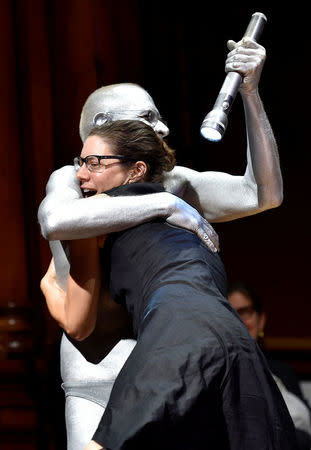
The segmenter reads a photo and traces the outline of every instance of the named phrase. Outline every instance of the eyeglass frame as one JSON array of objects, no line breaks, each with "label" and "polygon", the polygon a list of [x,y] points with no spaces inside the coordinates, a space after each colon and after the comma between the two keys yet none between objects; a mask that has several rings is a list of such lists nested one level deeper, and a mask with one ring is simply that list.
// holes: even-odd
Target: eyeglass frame
[{"label": "eyeglass frame", "polygon": [[[130,109],[120,112],[100,112],[96,114],[93,118],[93,125],[100,126],[113,121],[117,119],[114,118],[120,116],[121,120],[127,117],[133,120],[142,120],[148,123],[154,127],[158,121],[162,122],[166,127],[167,125],[165,119],[161,116],[159,112],[151,109],[143,110],[144,111],[138,110],[131,110]],[[150,115],[154,116],[151,119]]]},{"label": "eyeglass frame", "polygon": [[243,307],[237,309],[237,312],[242,319],[243,317],[246,321],[247,320],[251,319],[254,315],[255,313],[259,314],[252,305]]},{"label": "eyeglass frame", "polygon": [[[130,162],[134,162],[134,159],[129,158],[123,155],[89,155],[84,158],[80,156],[74,157],[73,161],[75,170],[77,171],[85,164],[89,172],[102,172],[99,169],[103,168],[104,171],[107,166],[106,165],[102,165],[101,166],[100,161],[104,159],[117,159],[121,160],[120,163]],[[97,158],[98,162],[98,165],[96,169],[90,168],[90,167],[87,162],[90,157]],[[83,162],[80,166],[79,162],[81,161]]]}]

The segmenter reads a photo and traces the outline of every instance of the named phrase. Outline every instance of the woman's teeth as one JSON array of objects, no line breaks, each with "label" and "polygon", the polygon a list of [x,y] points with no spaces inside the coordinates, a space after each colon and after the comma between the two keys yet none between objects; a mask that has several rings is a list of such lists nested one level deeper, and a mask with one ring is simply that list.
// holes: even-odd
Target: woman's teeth
[{"label": "woman's teeth", "polygon": [[96,191],[94,190],[86,189],[82,189],[83,193],[83,196],[86,198],[92,196],[96,194]]}]

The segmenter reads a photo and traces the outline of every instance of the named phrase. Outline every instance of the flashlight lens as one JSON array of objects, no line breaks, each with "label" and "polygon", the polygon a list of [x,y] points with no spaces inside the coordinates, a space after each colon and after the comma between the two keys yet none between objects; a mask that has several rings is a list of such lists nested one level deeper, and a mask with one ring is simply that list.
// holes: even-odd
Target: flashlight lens
[{"label": "flashlight lens", "polygon": [[217,129],[206,126],[208,127],[201,127],[201,133],[204,138],[209,140],[212,141],[217,142],[221,140],[222,136],[220,132]]}]

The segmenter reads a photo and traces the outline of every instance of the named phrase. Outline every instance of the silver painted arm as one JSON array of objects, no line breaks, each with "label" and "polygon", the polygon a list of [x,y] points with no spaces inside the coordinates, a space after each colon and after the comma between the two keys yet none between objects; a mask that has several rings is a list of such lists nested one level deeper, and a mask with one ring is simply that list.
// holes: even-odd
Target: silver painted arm
[{"label": "silver painted arm", "polygon": [[244,105],[248,145],[247,152],[247,168],[244,177],[245,181],[255,194],[257,187],[258,207],[259,211],[272,208],[280,205],[283,199],[283,185],[277,146],[271,127],[258,92],[258,85],[266,55],[265,49],[256,42],[249,39],[244,39],[237,44],[232,41],[227,42],[231,51],[228,56],[226,66],[226,70],[242,70],[244,77],[240,90]]},{"label": "silver painted arm", "polygon": [[[282,200],[282,180],[276,143],[268,120],[258,93],[258,83],[265,58],[265,48],[247,38],[236,44],[232,40],[228,44],[231,50],[226,61],[226,71],[237,70],[244,76],[241,90],[245,111],[248,142],[247,157],[247,166],[244,176],[234,176],[219,172],[205,172],[201,173],[182,167],[177,167],[171,172],[167,173],[165,184],[166,190],[180,196],[203,214],[206,219],[214,222],[232,220],[278,206]],[[130,198],[131,201],[123,197],[101,199],[96,198],[82,199],[78,181],[71,166],[67,166],[53,173],[47,185],[47,195],[41,204],[39,210],[39,220],[43,236],[50,240],[65,240],[90,237],[115,231],[119,231],[155,218],[164,217],[172,224],[186,228],[197,233],[202,240],[209,236],[217,246],[217,238],[211,227],[188,205],[178,198],[167,193],[162,193]]]},{"label": "silver painted arm", "polygon": [[206,219],[212,222],[227,221],[254,214],[280,205],[283,198],[283,187],[277,147],[273,133],[258,92],[258,84],[265,59],[265,49],[257,43],[249,39],[244,39],[237,44],[230,40],[228,44],[231,51],[226,62],[226,71],[238,71],[244,76],[240,91],[243,101],[245,113],[247,136],[247,165],[244,176],[234,176],[219,172],[205,172],[201,173],[182,167],[176,167],[172,172],[167,174],[165,185],[168,190],[175,193],[183,190],[183,199],[200,211]]},{"label": "silver painted arm", "polygon": [[51,176],[47,186],[47,194],[39,208],[38,216],[43,236],[49,240],[67,240],[88,238],[112,232],[120,231],[156,218],[163,217],[172,225],[184,228],[194,232],[214,251],[218,245],[218,237],[214,230],[196,210],[176,196],[166,192],[141,196],[127,197],[104,197],[97,196],[86,199],[81,198],[79,184],[76,179],[74,170],[71,166],[67,166],[54,172]]}]

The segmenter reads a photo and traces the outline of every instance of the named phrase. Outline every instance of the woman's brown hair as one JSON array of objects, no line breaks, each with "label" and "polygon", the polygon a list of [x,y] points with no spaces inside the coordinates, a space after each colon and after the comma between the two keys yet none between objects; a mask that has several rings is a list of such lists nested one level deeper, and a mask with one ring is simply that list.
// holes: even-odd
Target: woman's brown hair
[{"label": "woman's brown hair", "polygon": [[137,161],[144,161],[148,169],[144,181],[155,183],[159,183],[163,181],[164,171],[171,171],[175,164],[174,150],[171,149],[162,138],[157,135],[150,125],[148,125],[141,121],[135,120],[118,120],[93,128],[89,135],[95,135],[100,137],[111,146],[114,154],[124,156],[127,164],[131,164]]}]

